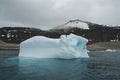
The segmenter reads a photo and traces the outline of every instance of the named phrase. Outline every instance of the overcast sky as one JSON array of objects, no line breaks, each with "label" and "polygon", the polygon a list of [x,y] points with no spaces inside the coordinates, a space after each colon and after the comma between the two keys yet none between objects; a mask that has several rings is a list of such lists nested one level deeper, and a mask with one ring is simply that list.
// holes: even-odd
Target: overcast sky
[{"label": "overcast sky", "polygon": [[72,19],[77,19],[84,20],[88,21],[102,24],[115,25],[119,25],[120,23],[120,0],[0,0],[0,26],[35,26],[41,29],[47,29],[63,24]]}]

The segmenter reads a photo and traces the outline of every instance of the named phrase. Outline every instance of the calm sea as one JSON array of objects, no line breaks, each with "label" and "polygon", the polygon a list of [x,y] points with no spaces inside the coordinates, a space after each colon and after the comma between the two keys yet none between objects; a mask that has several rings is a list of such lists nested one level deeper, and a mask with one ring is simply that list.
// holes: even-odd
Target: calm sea
[{"label": "calm sea", "polygon": [[[85,59],[81,58],[82,59],[73,59],[69,60],[61,59],[42,59],[30,58],[16,57],[4,59],[0,59],[0,80],[120,80],[120,51],[112,52],[96,51],[94,52],[89,52],[90,57],[89,59]],[[3,50],[0,54],[4,54],[9,53],[9,54],[13,54],[12,51],[7,51],[4,53],[4,51]]]}]

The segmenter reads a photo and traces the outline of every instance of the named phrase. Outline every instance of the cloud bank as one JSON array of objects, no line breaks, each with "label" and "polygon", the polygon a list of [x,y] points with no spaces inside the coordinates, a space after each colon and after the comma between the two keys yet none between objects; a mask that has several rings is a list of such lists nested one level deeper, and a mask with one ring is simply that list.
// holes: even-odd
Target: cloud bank
[{"label": "cloud bank", "polygon": [[62,24],[71,19],[79,19],[93,22],[102,24],[115,25],[119,25],[120,23],[120,4],[119,6],[120,0],[0,0],[0,26],[34,26],[41,29],[49,29],[55,26],[61,25]]}]

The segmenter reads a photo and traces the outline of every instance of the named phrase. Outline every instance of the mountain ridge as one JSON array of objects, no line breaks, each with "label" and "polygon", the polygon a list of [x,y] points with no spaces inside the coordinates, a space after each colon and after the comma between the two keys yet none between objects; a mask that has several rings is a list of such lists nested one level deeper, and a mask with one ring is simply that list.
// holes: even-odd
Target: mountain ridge
[{"label": "mountain ridge", "polygon": [[[91,22],[77,19],[73,20],[70,20],[64,24],[63,24],[59,26],[54,27],[50,30],[64,29],[72,28],[75,27],[79,28],[81,27],[74,26],[70,26],[66,27],[64,26],[70,23],[73,22],[77,23],[76,24],[76,25],[80,22],[85,23],[87,24],[89,29],[93,29],[102,27],[107,28],[116,28],[120,29],[120,26],[119,25],[117,26],[104,25]],[[84,28],[80,28],[83,29],[84,29]],[[92,26],[92,27],[91,28],[91,26]],[[93,26],[94,26],[94,27],[93,28]],[[96,26],[96,27],[95,28],[95,26]]]},{"label": "mountain ridge", "polygon": [[[66,23],[62,25],[59,26],[62,28],[55,28],[48,30],[43,30],[35,28],[25,27],[4,27],[0,28],[0,40],[1,40],[8,43],[19,43],[25,40],[34,36],[45,36],[51,38],[58,38],[62,35],[67,35],[71,33],[87,38],[89,41],[89,43],[101,42],[112,41],[120,41],[120,26],[112,26],[102,25],[86,21],[78,20],[79,19],[75,20],[71,20]],[[68,26],[67,24],[72,23],[70,22],[76,23],[77,21],[77,23],[81,22],[86,24],[88,25],[87,27],[89,28],[84,28],[80,26],[80,27],[73,26],[73,27]],[[67,28],[64,28],[64,25],[67,25]]]}]

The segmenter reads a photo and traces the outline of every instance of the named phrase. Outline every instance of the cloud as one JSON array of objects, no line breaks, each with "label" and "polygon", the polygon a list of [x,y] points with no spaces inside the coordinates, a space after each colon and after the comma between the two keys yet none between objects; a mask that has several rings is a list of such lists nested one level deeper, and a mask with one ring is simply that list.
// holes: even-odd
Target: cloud
[{"label": "cloud", "polygon": [[120,22],[120,16],[119,18],[120,14],[120,9],[119,11],[120,6],[120,4],[119,6],[120,1],[116,0],[105,0],[107,1],[103,0],[97,0],[97,2],[92,9],[89,15],[90,17],[91,15],[91,20],[93,20],[95,22],[103,24],[115,25],[119,25],[120,24],[119,20]]},{"label": "cloud", "polygon": [[80,19],[84,20],[91,21],[102,24],[116,25],[120,24],[120,17],[119,17],[120,12],[119,7],[120,9],[120,4],[119,6],[120,1],[118,0],[0,0],[0,26],[6,25],[6,26],[10,25],[10,26],[14,25],[32,26],[37,26],[38,28],[45,29],[51,28],[55,26],[60,25],[71,19]]}]

